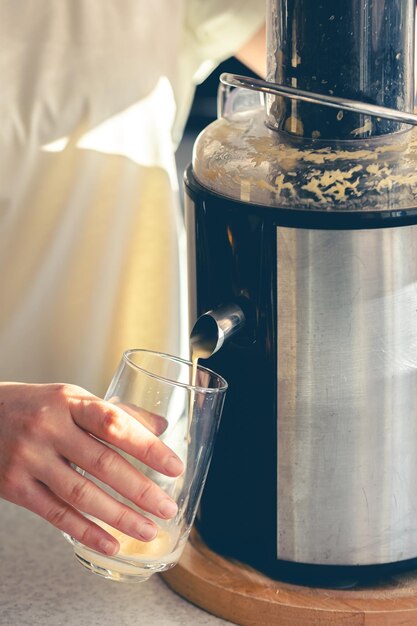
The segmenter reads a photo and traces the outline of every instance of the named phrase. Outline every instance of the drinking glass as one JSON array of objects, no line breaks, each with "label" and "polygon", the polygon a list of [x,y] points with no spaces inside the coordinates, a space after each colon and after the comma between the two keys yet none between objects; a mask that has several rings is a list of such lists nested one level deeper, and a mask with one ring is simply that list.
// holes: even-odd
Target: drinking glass
[{"label": "drinking glass", "polygon": [[104,399],[124,407],[132,416],[149,413],[166,419],[166,428],[159,438],[179,456],[184,464],[184,472],[177,478],[168,477],[150,468],[130,455],[118,450],[129,462],[163,489],[178,504],[178,512],[174,519],[164,520],[147,513],[103,483],[80,468],[75,469],[119,501],[152,519],[158,525],[158,533],[155,539],[149,542],[142,542],[123,534],[94,518],[90,518],[110,532],[119,540],[121,548],[115,556],[106,556],[87,547],[68,535],[64,535],[73,545],[76,557],[84,566],[95,573],[117,581],[144,581],[154,574],[171,568],[177,563],[182,553],[193,523],[209,467],[216,434],[219,425],[227,384],[223,378],[206,368],[198,365],[195,384],[191,384],[192,363],[169,355],[138,349],[125,351]]}]

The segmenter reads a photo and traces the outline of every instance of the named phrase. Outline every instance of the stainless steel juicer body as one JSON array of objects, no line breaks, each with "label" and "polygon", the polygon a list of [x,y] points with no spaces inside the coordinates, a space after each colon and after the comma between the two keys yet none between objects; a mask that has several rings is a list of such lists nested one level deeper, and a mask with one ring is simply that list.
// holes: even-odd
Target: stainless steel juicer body
[{"label": "stainless steel juicer body", "polygon": [[[263,108],[231,111],[204,131],[195,145],[193,164],[186,175],[186,205],[189,252],[191,321],[206,311],[229,302],[240,302],[249,320],[244,330],[208,361],[229,381],[229,392],[210,473],[201,504],[198,527],[206,542],[220,553],[240,559],[273,576],[314,582],[361,575],[357,573],[407,563],[417,558],[417,198],[417,130],[406,130],[395,121],[374,120],[352,113],[315,111],[268,97],[266,117]],[[387,37],[387,20],[399,30],[384,58],[391,59],[394,66],[410,47],[409,17],[412,3],[394,4],[353,2],[320,2],[320,24],[326,14],[330,22],[367,15],[371,36]],[[282,63],[274,77],[285,83],[285,59],[289,58],[289,79],[304,89],[312,84],[302,85],[307,25],[297,12],[310,5],[302,0],[271,3],[275,26],[272,42],[275,61]],[[404,110],[410,110],[408,87],[399,84],[375,103],[390,107],[401,101]],[[357,68],[344,68],[353,96],[362,95],[354,83]],[[373,84],[388,77],[368,56]],[[304,29],[298,42],[294,23],[298,18]],[[329,85],[329,77],[314,77],[314,85]],[[408,59],[402,58],[403,72],[413,72]],[[312,60],[308,60],[306,72],[310,76]],[[292,29],[283,28],[284,15]],[[358,82],[364,87],[364,78],[359,71]]]},{"label": "stainless steel juicer body", "polygon": [[278,383],[277,472],[277,557],[285,560],[339,565],[389,563],[417,556],[416,482],[417,458],[417,225],[385,228],[330,231],[277,227],[277,379]]}]

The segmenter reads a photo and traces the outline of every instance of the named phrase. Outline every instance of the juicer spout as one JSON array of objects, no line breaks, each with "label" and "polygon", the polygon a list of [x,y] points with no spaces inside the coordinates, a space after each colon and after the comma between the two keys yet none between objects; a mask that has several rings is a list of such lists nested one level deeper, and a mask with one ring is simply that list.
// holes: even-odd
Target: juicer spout
[{"label": "juicer spout", "polygon": [[236,304],[227,304],[216,308],[205,313],[198,318],[191,332],[190,337],[191,352],[194,358],[208,358],[220,349],[224,343],[244,327],[246,320],[245,315],[241,307]]}]

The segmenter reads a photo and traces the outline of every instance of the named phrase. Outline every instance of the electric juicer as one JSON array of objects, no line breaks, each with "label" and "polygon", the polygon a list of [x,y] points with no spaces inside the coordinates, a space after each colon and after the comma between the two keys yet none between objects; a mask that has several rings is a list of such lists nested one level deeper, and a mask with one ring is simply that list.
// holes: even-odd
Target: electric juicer
[{"label": "electric juicer", "polygon": [[222,116],[202,132],[194,147],[193,160],[185,179],[191,321],[221,305],[235,305],[245,313],[246,325],[206,362],[229,381],[229,389],[211,467],[196,524],[203,541],[217,553],[241,561],[274,578],[310,584],[349,584],[380,573],[417,565],[417,130],[403,122],[414,117],[414,0],[269,0],[267,7],[267,82],[228,76],[223,81],[252,90],[227,91]]}]

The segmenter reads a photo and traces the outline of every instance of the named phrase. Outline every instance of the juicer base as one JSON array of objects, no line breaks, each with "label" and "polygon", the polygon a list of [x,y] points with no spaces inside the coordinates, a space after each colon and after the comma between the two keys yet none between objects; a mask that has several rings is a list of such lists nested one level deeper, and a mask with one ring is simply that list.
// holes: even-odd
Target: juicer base
[{"label": "juicer base", "polygon": [[345,626],[412,626],[417,624],[417,569],[403,573],[389,575],[373,585],[357,586],[351,589],[329,589],[300,586],[273,580],[246,565],[221,557],[207,547],[194,530],[179,563],[175,568],[162,574],[163,579],[173,590],[196,605],[217,616],[243,626],[262,626],[278,623],[282,626],[335,626],[339,624]]}]

